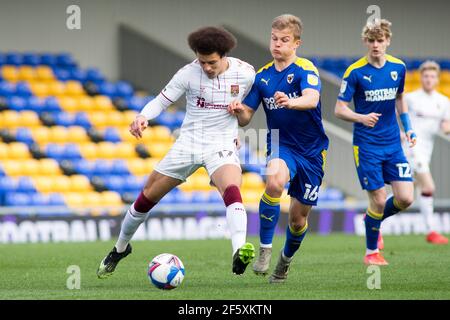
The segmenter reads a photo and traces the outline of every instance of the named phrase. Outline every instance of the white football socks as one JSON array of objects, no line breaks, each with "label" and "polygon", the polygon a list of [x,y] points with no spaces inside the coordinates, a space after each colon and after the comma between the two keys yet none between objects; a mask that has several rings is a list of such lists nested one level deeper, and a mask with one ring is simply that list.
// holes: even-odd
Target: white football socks
[{"label": "white football socks", "polygon": [[146,217],[147,217],[147,213],[143,213],[137,212],[134,208],[134,202],[127,211],[123,220],[121,228],[119,237],[115,246],[118,253],[124,252],[129,242],[142,222],[144,222]]},{"label": "white football socks", "polygon": [[435,226],[434,223],[434,216],[433,197],[431,196],[426,196],[420,195],[420,202],[419,200],[420,211],[424,219],[426,227],[427,233],[434,231]]},{"label": "white football socks", "polygon": [[228,226],[231,236],[232,246],[233,250],[233,254],[242,246],[246,243],[247,220],[247,216],[246,211],[242,203],[236,202],[226,207],[226,217]]}]

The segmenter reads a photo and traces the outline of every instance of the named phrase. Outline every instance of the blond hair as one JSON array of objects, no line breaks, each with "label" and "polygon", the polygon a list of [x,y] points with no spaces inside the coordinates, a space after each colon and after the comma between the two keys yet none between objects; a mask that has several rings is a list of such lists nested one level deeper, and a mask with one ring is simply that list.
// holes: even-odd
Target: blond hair
[{"label": "blond hair", "polygon": [[381,39],[384,35],[387,39],[392,37],[391,27],[392,23],[389,21],[385,19],[375,19],[374,21],[370,22],[369,22],[364,26],[362,32],[362,36],[363,40],[372,40]]},{"label": "blond hair", "polygon": [[272,28],[278,30],[283,30],[287,28],[289,28],[293,33],[295,39],[297,40],[301,38],[301,36],[303,29],[303,25],[302,21],[298,17],[291,14],[284,14],[275,18],[272,23]]},{"label": "blond hair", "polygon": [[432,70],[437,72],[438,76],[440,72],[440,68],[439,64],[434,61],[430,60],[427,60],[420,65],[419,70],[420,74],[428,70]]}]

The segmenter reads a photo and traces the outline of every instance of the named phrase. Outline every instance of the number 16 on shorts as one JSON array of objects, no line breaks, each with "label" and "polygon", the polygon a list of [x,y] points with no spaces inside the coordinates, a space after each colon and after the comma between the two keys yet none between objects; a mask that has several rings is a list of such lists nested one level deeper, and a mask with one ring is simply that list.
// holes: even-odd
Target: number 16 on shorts
[{"label": "number 16 on shorts", "polygon": [[318,192],[319,186],[313,186],[309,184],[305,183],[305,186],[306,190],[303,197],[304,200],[315,201],[318,197]]}]

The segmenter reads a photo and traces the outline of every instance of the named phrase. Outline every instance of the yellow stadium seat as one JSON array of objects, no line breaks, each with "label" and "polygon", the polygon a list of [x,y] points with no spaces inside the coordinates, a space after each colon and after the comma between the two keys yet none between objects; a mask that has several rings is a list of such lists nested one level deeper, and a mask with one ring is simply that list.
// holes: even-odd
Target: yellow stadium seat
[{"label": "yellow stadium seat", "polygon": [[0,142],[0,160],[7,160],[8,158],[8,152],[9,148],[7,144],[2,142]]},{"label": "yellow stadium seat", "polygon": [[23,175],[23,168],[22,161],[12,160],[2,160],[2,165],[3,169],[8,176],[19,176]]},{"label": "yellow stadium seat", "polygon": [[111,191],[105,191],[101,193],[101,202],[100,200],[101,205],[108,206],[120,206],[123,204],[120,196],[117,192]]},{"label": "yellow stadium seat", "polygon": [[131,124],[135,119],[138,114],[138,112],[132,110],[128,110],[123,112],[124,120],[124,122],[127,126]]},{"label": "yellow stadium seat", "polygon": [[259,204],[262,194],[260,191],[258,191],[250,189],[243,189],[241,193],[242,195],[243,204],[246,206],[250,206],[254,207],[259,205]]},{"label": "yellow stadium seat", "polygon": [[128,143],[117,143],[116,146],[115,154],[115,158],[126,159],[132,158],[136,158],[137,156],[135,149],[133,145]]},{"label": "yellow stadium seat", "polygon": [[153,137],[154,141],[163,142],[171,142],[173,141],[173,137],[171,135],[171,130],[164,126],[155,126],[152,128],[153,133]]},{"label": "yellow stadium seat", "polygon": [[67,128],[68,138],[71,142],[80,143],[85,143],[90,141],[85,129],[83,127],[79,126],[71,126]]},{"label": "yellow stadium seat", "polygon": [[83,193],[71,192],[65,192],[67,193],[63,193],[63,197],[66,204],[70,207],[83,207],[85,204],[85,197]]},{"label": "yellow stadium seat", "polygon": [[74,96],[78,96],[85,95],[84,89],[79,81],[70,80],[66,82],[65,91],[67,95]]},{"label": "yellow stadium seat", "polygon": [[441,93],[445,95],[450,98],[450,85],[448,85],[444,87],[443,88],[441,91]]},{"label": "yellow stadium seat", "polygon": [[59,175],[61,174],[61,170],[56,160],[52,159],[41,159],[39,162],[39,173],[46,176],[50,176]]},{"label": "yellow stadium seat", "polygon": [[84,202],[86,205],[93,206],[100,206],[102,201],[102,197],[101,197],[100,193],[96,192],[86,192],[88,193],[83,193],[84,198]]},{"label": "yellow stadium seat", "polygon": [[146,162],[146,160],[145,159],[137,158],[130,158],[132,159],[127,159],[127,165],[128,169],[133,175],[138,176],[143,175],[147,173]]},{"label": "yellow stadium seat", "polygon": [[154,169],[154,167],[158,164],[160,160],[156,158],[149,158],[145,159],[145,164],[146,172],[145,174],[147,175],[151,173]]},{"label": "yellow stadium seat", "polygon": [[242,175],[242,188],[255,189],[257,189],[264,188],[264,184],[263,180],[261,176],[255,173],[251,173],[249,172]]},{"label": "yellow stadium seat", "polygon": [[445,70],[443,71],[442,71],[440,76],[440,80],[442,84],[446,84],[450,85],[450,71]]},{"label": "yellow stadium seat", "polygon": [[46,144],[50,142],[50,132],[48,128],[43,126],[40,127],[32,128],[31,131],[33,139],[39,144]]},{"label": "yellow stadium seat", "polygon": [[69,112],[74,112],[78,111],[78,109],[77,100],[72,97],[66,96],[58,96],[57,99],[60,106],[64,111]]},{"label": "yellow stadium seat", "polygon": [[101,142],[97,144],[98,146],[98,152],[97,154],[99,158],[105,159],[109,159],[120,158],[117,154],[116,148],[117,149],[115,144],[111,142]]},{"label": "yellow stadium seat", "polygon": [[84,144],[80,144],[79,146],[80,152],[83,157],[84,158],[88,160],[93,160],[97,158],[98,156],[98,148],[96,144],[92,143],[86,143]]},{"label": "yellow stadium seat", "polygon": [[54,192],[54,181],[53,177],[45,176],[32,176],[31,178],[35,187],[36,187],[37,191],[43,193],[47,193]]},{"label": "yellow stadium seat", "polygon": [[59,81],[53,81],[48,83],[48,94],[54,96],[58,97],[59,96],[65,96],[66,94],[66,87],[64,83]]},{"label": "yellow stadium seat", "polygon": [[124,122],[124,118],[121,112],[117,111],[112,111],[107,113],[106,112],[107,116],[105,117],[106,121],[106,125],[112,127],[118,127],[122,126]]},{"label": "yellow stadium seat", "polygon": [[154,143],[147,145],[147,149],[148,149],[151,155],[151,157],[155,158],[160,159],[164,157],[171,147],[171,145],[166,143],[161,143],[158,142]]},{"label": "yellow stadium seat", "polygon": [[71,181],[70,177],[63,175],[59,175],[50,177],[49,178],[53,179],[52,193],[53,192],[67,192],[72,191],[71,188]]},{"label": "yellow stadium seat", "polygon": [[21,159],[23,168],[22,169],[22,174],[28,176],[40,175],[42,174],[40,171],[40,164],[38,160],[32,159],[28,159],[26,160],[22,160]]},{"label": "yellow stadium seat", "polygon": [[113,105],[110,98],[108,96],[98,95],[94,97],[95,105],[96,110],[101,111],[109,111],[113,109],[114,109]]},{"label": "yellow stadium seat", "polygon": [[99,128],[104,128],[106,125],[107,127],[107,121],[106,117],[107,115],[103,112],[97,111],[96,111],[89,113],[88,116],[90,122],[94,127]]},{"label": "yellow stadium seat", "polygon": [[70,178],[70,189],[71,191],[82,192],[90,191],[92,190],[92,186],[90,183],[89,179],[84,175],[72,175]]},{"label": "yellow stadium seat", "polygon": [[18,68],[18,76],[20,81],[31,81],[35,80],[37,76],[34,68],[30,66],[23,65]]},{"label": "yellow stadium seat", "polygon": [[18,142],[13,142],[8,145],[9,148],[8,153],[8,158],[11,159],[28,159],[31,157],[29,151],[29,150],[26,144]]},{"label": "yellow stadium seat", "polygon": [[129,131],[129,128],[123,126],[118,128],[118,132],[120,137],[123,142],[134,144],[140,143],[140,141],[133,136]]},{"label": "yellow stadium seat", "polygon": [[10,128],[14,128],[20,126],[20,113],[11,110],[7,110],[2,112],[2,127]]},{"label": "yellow stadium seat", "polygon": [[37,80],[46,82],[47,81],[51,81],[55,79],[54,73],[50,67],[44,65],[40,65],[35,68],[36,76]]},{"label": "yellow stadium seat", "polygon": [[78,108],[76,108],[80,111],[85,111],[90,112],[94,110],[95,106],[95,104],[93,98],[88,96],[83,95],[78,97],[77,98],[77,102]]},{"label": "yellow stadium seat", "polygon": [[49,127],[51,143],[52,142],[55,143],[67,143],[70,138],[68,131],[65,126],[54,126],[50,128]]},{"label": "yellow stadium seat", "polygon": [[43,82],[30,82],[30,88],[32,92],[35,96],[42,97],[47,97],[49,94],[49,87],[47,83]]},{"label": "yellow stadium seat", "polygon": [[4,65],[2,68],[2,77],[6,80],[13,82],[15,82],[19,80],[19,73],[16,67],[11,65]]},{"label": "yellow stadium seat", "polygon": [[39,126],[42,126],[42,124],[39,119],[37,114],[35,112],[31,111],[22,111],[20,114],[20,123],[18,123],[18,126],[26,127],[31,128]]},{"label": "yellow stadium seat", "polygon": [[190,177],[190,178],[192,182],[194,192],[195,191],[209,191],[213,190],[213,188],[210,184],[210,179],[208,175],[200,174],[195,175],[195,174]]}]

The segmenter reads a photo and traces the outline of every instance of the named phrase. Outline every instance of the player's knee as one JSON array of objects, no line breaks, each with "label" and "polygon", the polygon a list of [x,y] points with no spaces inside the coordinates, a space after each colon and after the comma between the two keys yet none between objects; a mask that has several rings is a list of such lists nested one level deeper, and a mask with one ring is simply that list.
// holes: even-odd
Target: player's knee
[{"label": "player's knee", "polygon": [[426,197],[431,197],[433,196],[435,191],[435,187],[433,186],[424,186],[421,191],[421,194]]},{"label": "player's knee", "polygon": [[275,178],[269,178],[266,183],[266,193],[271,196],[275,197],[279,197],[281,196],[284,189],[285,184],[283,180],[282,182],[281,179],[278,179],[274,177]]},{"label": "player's knee", "polygon": [[398,199],[396,198],[397,201],[400,206],[403,210],[407,208],[412,205],[412,204],[414,200],[414,195],[412,194],[404,194],[406,195],[401,195]]},{"label": "player's knee", "polygon": [[307,222],[307,219],[304,217],[302,217],[302,218],[295,221],[292,221],[289,223],[290,229],[296,233],[300,232],[305,226]]},{"label": "player's knee", "polygon": [[385,205],[386,201],[386,195],[384,194],[380,194],[378,195],[377,195],[372,198],[372,202],[375,207],[376,208],[372,208],[377,210],[377,212],[382,212],[383,209]]}]

